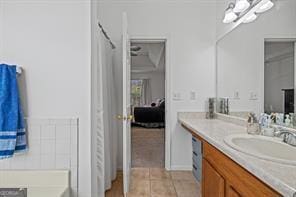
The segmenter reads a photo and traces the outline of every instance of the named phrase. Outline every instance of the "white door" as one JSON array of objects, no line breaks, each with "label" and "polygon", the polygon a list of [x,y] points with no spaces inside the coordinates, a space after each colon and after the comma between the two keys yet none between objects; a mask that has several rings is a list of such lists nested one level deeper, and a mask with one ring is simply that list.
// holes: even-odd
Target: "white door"
[{"label": "white door", "polygon": [[129,190],[130,177],[131,169],[131,121],[132,117],[131,113],[130,92],[130,76],[131,70],[130,72],[131,67],[130,52],[130,41],[129,37],[128,32],[127,13],[123,13],[122,24],[123,24],[122,28],[123,32],[122,39],[122,43],[123,61],[122,59],[123,67],[123,112],[122,116],[123,122],[123,179],[124,191],[125,197],[128,192]]}]

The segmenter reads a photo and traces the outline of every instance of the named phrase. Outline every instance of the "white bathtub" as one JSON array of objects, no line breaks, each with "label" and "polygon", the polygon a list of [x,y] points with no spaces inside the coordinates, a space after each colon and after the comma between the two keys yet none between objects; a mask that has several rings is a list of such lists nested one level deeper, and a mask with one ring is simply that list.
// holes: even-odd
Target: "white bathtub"
[{"label": "white bathtub", "polygon": [[69,171],[63,170],[47,170],[43,171],[21,170],[2,170],[0,173],[0,188],[27,188],[27,196],[30,197],[70,197],[70,177]]}]

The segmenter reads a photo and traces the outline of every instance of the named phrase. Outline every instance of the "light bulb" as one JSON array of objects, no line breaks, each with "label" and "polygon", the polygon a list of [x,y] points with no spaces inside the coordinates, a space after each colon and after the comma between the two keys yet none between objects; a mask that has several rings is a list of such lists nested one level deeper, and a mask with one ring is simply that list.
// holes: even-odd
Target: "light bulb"
[{"label": "light bulb", "polygon": [[228,8],[225,12],[225,17],[224,15],[223,23],[230,23],[234,21],[236,19],[237,19],[238,16],[234,13],[232,8]]},{"label": "light bulb", "polygon": [[260,7],[258,9],[256,12],[257,13],[262,13],[270,9],[274,6],[274,3],[270,0],[268,1]]},{"label": "light bulb", "polygon": [[237,13],[243,12],[249,8],[250,6],[250,4],[248,0],[236,0],[235,6],[233,10],[236,14]]},{"label": "light bulb", "polygon": [[243,22],[244,23],[248,23],[252,22],[257,19],[257,15],[253,13],[254,14],[252,14],[246,18]]}]

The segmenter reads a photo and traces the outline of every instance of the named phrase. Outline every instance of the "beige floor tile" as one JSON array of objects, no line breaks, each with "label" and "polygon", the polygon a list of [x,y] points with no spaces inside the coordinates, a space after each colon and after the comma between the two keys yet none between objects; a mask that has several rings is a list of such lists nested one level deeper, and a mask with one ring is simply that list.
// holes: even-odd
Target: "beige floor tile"
[{"label": "beige floor tile", "polygon": [[132,168],[131,177],[133,178],[131,179],[147,180],[149,180],[150,177],[149,172],[149,168]]},{"label": "beige floor tile", "polygon": [[144,195],[132,194],[128,194],[127,197],[150,197],[150,195]]},{"label": "beige floor tile", "polygon": [[173,187],[173,182],[170,180],[151,180],[151,197],[177,197],[174,186]]},{"label": "beige floor tile", "polygon": [[130,190],[128,194],[129,197],[132,196],[143,197],[150,196],[150,181],[148,180],[142,180],[136,179],[138,180],[132,179],[131,182],[130,186]]},{"label": "beige floor tile", "polygon": [[121,180],[117,180],[112,183],[112,188],[110,190],[106,191],[105,196],[108,197],[123,197],[123,191],[122,178]]},{"label": "beige floor tile", "polygon": [[112,183],[112,188],[110,190],[106,191],[105,196],[108,197],[124,197],[123,192],[123,178],[122,171],[118,171],[117,174],[116,181],[115,179]]},{"label": "beige floor tile", "polygon": [[188,181],[180,180],[174,180],[173,183],[178,196],[179,197],[199,197],[201,196],[201,192],[199,183],[197,182]]},{"label": "beige floor tile", "polygon": [[196,181],[193,175],[192,171],[171,171],[171,176],[173,180],[183,180],[192,181]]},{"label": "beige floor tile", "polygon": [[167,171],[163,168],[150,168],[150,179],[153,180],[167,179],[171,179],[171,177],[170,172]]}]

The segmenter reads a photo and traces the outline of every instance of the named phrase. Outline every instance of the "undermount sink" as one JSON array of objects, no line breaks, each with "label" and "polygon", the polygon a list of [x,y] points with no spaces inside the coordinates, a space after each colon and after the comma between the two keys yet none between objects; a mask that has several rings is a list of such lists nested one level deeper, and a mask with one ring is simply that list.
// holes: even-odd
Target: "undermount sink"
[{"label": "undermount sink", "polygon": [[268,137],[255,135],[243,134],[237,134],[233,135],[230,135],[224,138],[225,143],[235,150],[263,159],[279,163],[285,164],[296,165],[296,148],[283,142],[282,143],[282,139],[274,137]]}]

